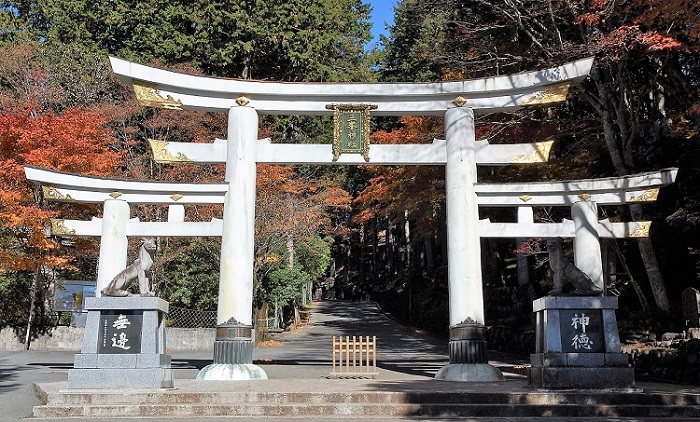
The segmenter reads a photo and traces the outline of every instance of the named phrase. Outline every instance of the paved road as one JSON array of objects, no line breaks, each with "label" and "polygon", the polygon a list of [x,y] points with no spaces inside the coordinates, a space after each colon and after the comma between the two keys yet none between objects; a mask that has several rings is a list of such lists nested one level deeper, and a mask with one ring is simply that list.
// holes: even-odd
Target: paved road
[{"label": "paved road", "polygon": [[[440,367],[447,363],[447,341],[408,328],[394,321],[371,302],[330,301],[318,303],[314,306],[310,324],[302,329],[277,335],[276,339],[282,342],[281,346],[258,348],[254,350],[254,358],[265,370],[271,379],[305,380],[300,386],[314,385],[312,380],[327,377],[331,368],[330,337],[334,335],[376,335],[378,340],[378,363],[381,380],[410,379],[418,381],[429,380]],[[18,352],[0,352],[0,422],[15,421],[31,417],[32,407],[39,404],[34,391],[34,383],[65,381],[67,377],[67,370],[72,367],[74,353],[49,351],[22,351]],[[193,379],[200,368],[211,362],[211,353],[173,354],[173,365],[176,379]],[[506,356],[498,356],[491,363],[501,368],[508,378],[515,380],[523,378],[512,371],[514,366],[525,362]],[[365,421],[384,422],[402,420],[417,420],[414,418],[351,418],[355,422]],[[601,421],[605,419],[587,418],[546,418],[547,422]],[[466,418],[461,421],[503,421],[509,419],[499,418]],[[167,422],[172,418],[152,418],[148,422]],[[309,422],[322,422],[328,418],[303,418]],[[421,421],[443,421],[455,419],[420,418]],[[221,420],[245,421],[250,418],[215,418]],[[617,418],[618,421],[642,421],[646,419]],[[271,422],[280,422],[289,419],[281,418],[265,418]],[[538,418],[518,418],[523,421],[543,421]],[[184,418],[177,421],[193,421],[197,419]],[[62,419],[67,422],[86,419]],[[117,422],[126,419],[109,419]]]},{"label": "paved road", "polygon": [[[312,316],[309,325],[293,332],[287,332],[277,335],[275,339],[282,341],[283,347],[257,348],[254,353],[254,359],[259,362],[272,361],[285,364],[283,367],[262,365],[270,378],[317,378],[328,375],[332,364],[331,345],[331,336],[377,336],[377,359],[381,379],[400,379],[432,377],[439,368],[448,362],[447,349],[447,340],[441,339],[412,330],[397,323],[381,311],[373,302],[325,301],[314,304]],[[294,367],[303,364],[302,372],[294,372]]]}]

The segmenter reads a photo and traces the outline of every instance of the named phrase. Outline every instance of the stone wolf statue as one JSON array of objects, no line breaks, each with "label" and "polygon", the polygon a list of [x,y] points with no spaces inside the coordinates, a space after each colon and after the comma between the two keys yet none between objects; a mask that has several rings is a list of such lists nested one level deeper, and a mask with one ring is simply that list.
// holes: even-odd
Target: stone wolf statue
[{"label": "stone wolf statue", "polygon": [[547,239],[547,248],[549,255],[549,260],[550,266],[554,274],[554,288],[549,293],[550,296],[562,296],[564,286],[566,281],[569,281],[575,289],[571,294],[577,296],[593,296],[600,295],[602,292],[587,275],[568,260],[564,255],[560,238]]},{"label": "stone wolf statue", "polygon": [[138,279],[139,289],[140,293],[139,296],[154,296],[153,292],[150,288],[149,280],[146,276],[146,272],[152,267],[154,255],[157,247],[155,238],[152,237],[142,238],[142,243],[139,252],[138,258],[130,265],[114,277],[114,279],[100,292],[104,296],[116,296],[120,297],[127,296],[133,296],[127,290],[133,280]]}]

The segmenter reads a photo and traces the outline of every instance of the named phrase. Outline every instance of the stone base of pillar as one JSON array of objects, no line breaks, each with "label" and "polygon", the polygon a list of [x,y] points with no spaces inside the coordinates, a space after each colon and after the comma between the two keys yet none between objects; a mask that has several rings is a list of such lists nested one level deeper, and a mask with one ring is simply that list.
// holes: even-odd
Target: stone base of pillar
[{"label": "stone base of pillar", "polygon": [[213,363],[229,364],[245,364],[252,363],[252,359],[253,343],[252,339],[240,340],[222,340],[216,339],[214,346],[214,354]]},{"label": "stone base of pillar", "polygon": [[613,389],[617,391],[636,391],[635,386],[634,370],[629,363],[629,355],[622,353],[539,353],[530,355],[532,365],[528,373],[528,382],[531,388],[546,389]]},{"label": "stone base of pillar", "polygon": [[268,379],[268,378],[264,370],[258,366],[253,364],[221,364],[213,363],[200,370],[196,378],[198,380],[245,380]]},{"label": "stone base of pillar", "polygon": [[504,377],[501,371],[489,364],[483,363],[479,364],[450,364],[443,367],[438,371],[434,378],[436,380],[467,382],[480,382],[503,381]]},{"label": "stone base of pillar", "polygon": [[214,349],[213,363],[200,370],[197,376],[197,380],[242,380],[267,379],[267,375],[262,368],[252,363],[252,356],[253,346],[251,326],[238,324],[224,324],[217,327]]},{"label": "stone base of pillar", "polygon": [[469,364],[488,363],[487,352],[487,344],[485,340],[457,340],[449,342],[449,356],[451,364],[461,364],[465,363]]},{"label": "stone base of pillar", "polygon": [[483,324],[467,323],[462,323],[450,327],[450,337],[449,350],[450,364],[440,369],[434,378],[437,380],[471,382],[496,381],[502,381],[504,377],[500,370],[488,364],[487,352],[486,329]]}]

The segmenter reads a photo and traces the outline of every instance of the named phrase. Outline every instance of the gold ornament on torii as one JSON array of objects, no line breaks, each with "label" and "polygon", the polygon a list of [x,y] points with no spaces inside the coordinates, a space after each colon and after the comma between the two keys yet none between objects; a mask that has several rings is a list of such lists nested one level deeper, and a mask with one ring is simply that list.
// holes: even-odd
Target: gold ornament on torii
[{"label": "gold ornament on torii", "polygon": [[133,80],[133,86],[137,99],[141,105],[176,110],[182,110],[182,101],[174,99],[172,96],[163,97],[159,89],[157,89],[157,85],[143,81]]}]

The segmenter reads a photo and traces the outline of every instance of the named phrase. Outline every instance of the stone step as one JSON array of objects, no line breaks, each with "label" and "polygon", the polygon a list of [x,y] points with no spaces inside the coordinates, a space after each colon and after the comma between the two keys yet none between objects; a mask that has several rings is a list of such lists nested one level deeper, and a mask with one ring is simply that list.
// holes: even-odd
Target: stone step
[{"label": "stone step", "polygon": [[38,384],[37,389],[41,402],[46,404],[34,408],[34,417],[57,418],[173,417],[239,416],[254,417],[320,417],[333,416],[400,417],[413,416],[436,417],[536,417],[548,416],[569,417],[648,417],[671,418],[675,417],[700,418],[700,394],[699,390],[615,391],[541,391],[524,388],[521,382],[485,383],[442,383],[438,381],[414,382],[339,380],[291,380],[199,382],[192,380],[181,380],[175,389],[108,390],[100,389],[68,389],[65,382]]},{"label": "stone step", "polygon": [[266,417],[336,417],[341,416],[368,417],[404,417],[408,416],[427,417],[579,417],[626,417],[695,418],[700,417],[700,405],[689,406],[621,405],[611,406],[568,404],[549,405],[517,404],[456,404],[410,403],[383,404],[367,403],[346,403],[312,404],[307,403],[281,404],[240,403],[236,404],[201,404],[95,405],[69,406],[61,405],[49,405],[34,407],[34,418],[79,418],[83,417],[98,418],[102,417],[106,418],[131,417],[136,418],[157,417],[208,417],[231,416]]},{"label": "stone step", "polygon": [[682,406],[700,406],[700,394],[619,392],[615,393],[567,392],[487,393],[472,392],[463,394],[449,391],[437,392],[366,392],[362,391],[350,392],[252,392],[228,391],[210,392],[177,391],[177,389],[148,391],[138,390],[122,392],[99,390],[65,390],[40,394],[43,401],[50,405],[80,406],[87,405],[161,405],[176,404],[187,405],[233,403],[280,404],[399,404],[422,403],[465,405],[470,404],[478,405],[483,404],[497,405],[502,404],[561,405],[567,404],[607,406],[636,405],[659,406],[671,405]]}]

